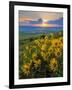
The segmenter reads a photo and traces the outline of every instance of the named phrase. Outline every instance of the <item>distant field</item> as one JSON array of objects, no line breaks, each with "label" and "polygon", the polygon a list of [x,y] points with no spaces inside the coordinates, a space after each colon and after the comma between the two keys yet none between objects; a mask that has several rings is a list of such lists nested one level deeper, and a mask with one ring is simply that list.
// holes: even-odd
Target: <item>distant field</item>
[{"label": "distant field", "polygon": [[21,31],[19,33],[19,38],[20,40],[25,39],[27,39],[31,37],[36,37],[42,35],[40,34],[28,33],[23,33],[25,32]]},{"label": "distant field", "polygon": [[39,34],[31,33],[27,33],[19,32],[19,77],[20,79],[33,78],[38,78],[53,77],[62,77],[63,75],[63,31],[59,31],[59,32],[50,33],[46,34],[45,33]]}]

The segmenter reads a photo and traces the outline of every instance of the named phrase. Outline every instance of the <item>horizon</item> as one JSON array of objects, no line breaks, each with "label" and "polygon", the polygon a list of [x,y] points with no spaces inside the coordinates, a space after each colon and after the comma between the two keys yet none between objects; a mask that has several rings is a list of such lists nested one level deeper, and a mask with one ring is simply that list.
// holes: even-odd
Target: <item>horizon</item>
[{"label": "horizon", "polygon": [[20,10],[19,13],[19,29],[20,31],[29,32],[35,32],[39,33],[40,31],[40,33],[46,31],[44,32],[51,31],[58,31],[63,30],[63,13],[59,12],[44,12],[30,11],[24,11]]}]

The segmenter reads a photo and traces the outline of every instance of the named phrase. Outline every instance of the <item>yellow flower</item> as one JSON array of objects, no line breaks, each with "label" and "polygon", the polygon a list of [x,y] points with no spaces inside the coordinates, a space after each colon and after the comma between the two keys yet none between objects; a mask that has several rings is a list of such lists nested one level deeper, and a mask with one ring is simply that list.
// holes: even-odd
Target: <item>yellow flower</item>
[{"label": "yellow flower", "polygon": [[39,42],[38,38],[37,40],[34,41],[36,45],[37,44],[39,43]]},{"label": "yellow flower", "polygon": [[45,45],[46,44],[50,43],[48,41],[48,36],[45,36],[44,41]]},{"label": "yellow flower", "polygon": [[40,48],[41,46],[40,39],[38,39],[34,41],[36,45]]},{"label": "yellow flower", "polygon": [[41,48],[42,51],[46,51],[47,47],[46,43],[45,45],[44,43]]},{"label": "yellow flower", "polygon": [[25,75],[26,73],[27,77],[30,73],[30,64],[28,63],[23,65],[23,71]]},{"label": "yellow flower", "polygon": [[48,39],[46,39],[44,43],[48,45],[49,43]]},{"label": "yellow flower", "polygon": [[27,56],[25,52],[23,55],[24,58],[27,58]]},{"label": "yellow flower", "polygon": [[45,54],[44,51],[43,53],[42,51],[41,54],[44,58]]},{"label": "yellow flower", "polygon": [[29,53],[31,53],[32,49],[32,47],[29,48]]},{"label": "yellow flower", "polygon": [[35,60],[34,61],[34,67],[36,68],[40,66],[41,64],[41,60],[39,59]]},{"label": "yellow flower", "polygon": [[47,60],[48,58],[48,53],[46,52],[41,52],[41,56],[45,59],[43,60]]},{"label": "yellow flower", "polygon": [[44,39],[41,39],[40,42],[42,45],[44,43]]},{"label": "yellow flower", "polygon": [[53,72],[57,71],[58,67],[58,63],[56,59],[54,58],[53,57],[50,61],[49,67],[51,71],[52,70]]},{"label": "yellow flower", "polygon": [[63,37],[60,37],[59,39],[63,44]]},{"label": "yellow flower", "polygon": [[26,47],[27,51],[29,48],[27,45]]},{"label": "yellow flower", "polygon": [[45,36],[44,40],[45,38],[45,40],[48,39],[48,36]]},{"label": "yellow flower", "polygon": [[56,48],[55,51],[55,56],[60,57],[62,53],[60,48]]},{"label": "yellow flower", "polygon": [[37,57],[37,54],[34,52],[32,55],[32,57],[33,59]]},{"label": "yellow flower", "polygon": [[62,48],[63,48],[63,37],[60,37],[59,40],[59,47]]},{"label": "yellow flower", "polygon": [[41,43],[38,43],[38,47],[41,48],[42,44],[41,46]]},{"label": "yellow flower", "polygon": [[34,41],[37,45],[38,41],[38,40],[34,40]]},{"label": "yellow flower", "polygon": [[53,52],[53,47],[51,45],[48,49],[48,52],[51,53]]},{"label": "yellow flower", "polygon": [[59,45],[59,40],[57,39],[53,39],[52,42],[52,46],[54,47],[58,47]]},{"label": "yellow flower", "polygon": [[36,46],[32,46],[32,48],[38,48]]},{"label": "yellow flower", "polygon": [[53,53],[55,53],[53,51],[54,49],[51,45],[48,49],[48,56],[49,56]]}]

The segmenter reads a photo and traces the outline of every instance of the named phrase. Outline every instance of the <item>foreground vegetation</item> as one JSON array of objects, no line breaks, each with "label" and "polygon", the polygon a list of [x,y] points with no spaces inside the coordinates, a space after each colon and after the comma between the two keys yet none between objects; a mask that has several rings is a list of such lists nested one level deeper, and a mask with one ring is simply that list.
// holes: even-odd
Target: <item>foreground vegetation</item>
[{"label": "foreground vegetation", "polygon": [[63,32],[59,32],[55,33],[45,34],[38,35],[38,36],[20,40],[19,43],[19,77],[20,79],[31,78],[38,78],[53,77],[62,77],[63,75]]}]

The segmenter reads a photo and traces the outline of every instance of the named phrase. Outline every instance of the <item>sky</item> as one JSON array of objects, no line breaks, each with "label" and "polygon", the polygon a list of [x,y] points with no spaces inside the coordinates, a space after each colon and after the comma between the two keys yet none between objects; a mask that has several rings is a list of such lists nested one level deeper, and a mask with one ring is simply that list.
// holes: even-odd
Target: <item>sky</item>
[{"label": "sky", "polygon": [[19,13],[19,25],[22,26],[34,26],[38,27],[36,26],[41,27],[57,27],[55,26],[59,27],[62,26],[63,22],[63,13],[59,12],[61,13],[57,12],[50,12],[40,11],[42,12],[38,11],[24,11],[20,10]]}]

